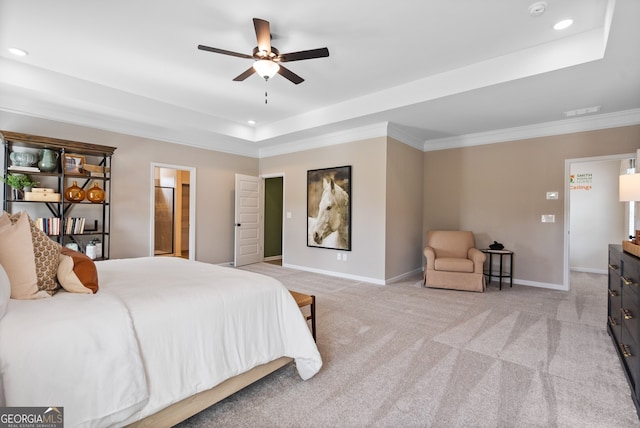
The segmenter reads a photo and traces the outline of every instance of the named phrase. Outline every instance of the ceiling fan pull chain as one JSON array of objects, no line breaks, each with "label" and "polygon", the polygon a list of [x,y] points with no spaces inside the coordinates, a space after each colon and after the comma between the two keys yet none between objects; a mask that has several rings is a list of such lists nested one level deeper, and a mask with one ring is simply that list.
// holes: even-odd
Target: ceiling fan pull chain
[{"label": "ceiling fan pull chain", "polygon": [[268,96],[267,87],[268,81],[268,77],[265,77],[265,104],[268,104],[268,99],[267,101]]}]

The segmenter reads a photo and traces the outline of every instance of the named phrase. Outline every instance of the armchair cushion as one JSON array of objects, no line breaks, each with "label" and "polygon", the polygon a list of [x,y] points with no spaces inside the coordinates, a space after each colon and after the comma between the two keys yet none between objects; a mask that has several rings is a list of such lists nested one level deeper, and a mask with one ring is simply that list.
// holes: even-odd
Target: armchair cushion
[{"label": "armchair cushion", "polygon": [[436,258],[434,269],[441,271],[464,272],[472,273],[474,270],[474,266],[473,261],[466,258]]}]

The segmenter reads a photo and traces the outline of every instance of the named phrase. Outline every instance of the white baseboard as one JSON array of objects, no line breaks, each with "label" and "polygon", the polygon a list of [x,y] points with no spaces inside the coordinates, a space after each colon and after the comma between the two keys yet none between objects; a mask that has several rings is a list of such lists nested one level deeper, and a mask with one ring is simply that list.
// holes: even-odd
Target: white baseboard
[{"label": "white baseboard", "polygon": [[[383,280],[375,278],[332,271],[291,264],[283,263],[283,267],[309,272],[358,281],[365,282],[376,285],[386,285],[403,280],[405,278],[424,270],[421,268],[396,276],[387,280]],[[513,284],[563,291],[568,291],[568,288],[561,284],[555,284],[524,280],[513,278]],[[508,280],[503,280],[502,288],[509,287]],[[221,265],[229,265],[233,266],[233,262],[226,263],[221,263]]]},{"label": "white baseboard", "polygon": [[587,268],[579,267],[570,267],[570,271],[587,273],[602,274],[608,274],[608,270],[604,269]]},{"label": "white baseboard", "polygon": [[370,283],[376,285],[385,285],[385,282],[386,281],[374,278],[348,274],[340,272],[329,271],[325,270],[289,264],[283,264],[283,267],[304,271],[342,278],[365,282]]},{"label": "white baseboard", "polygon": [[386,285],[401,281],[418,273],[422,273],[424,270],[422,267],[391,278],[385,280]]},{"label": "white baseboard", "polygon": [[[561,284],[544,283],[540,282],[523,280],[515,279],[514,277],[513,283],[515,284],[535,287],[544,288],[561,291],[568,291],[568,288]],[[503,281],[503,289],[505,285],[505,281]],[[507,285],[508,288],[508,282]]]}]

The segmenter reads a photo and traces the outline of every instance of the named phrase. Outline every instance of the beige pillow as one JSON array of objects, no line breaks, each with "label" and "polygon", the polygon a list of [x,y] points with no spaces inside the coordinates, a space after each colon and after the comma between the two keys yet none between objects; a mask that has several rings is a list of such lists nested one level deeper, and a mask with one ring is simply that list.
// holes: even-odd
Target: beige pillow
[{"label": "beige pillow", "polygon": [[[57,280],[57,271],[61,245],[54,241],[43,231],[36,226],[35,222],[29,219],[30,229],[35,260],[35,267],[37,279],[38,289],[43,290],[52,296],[61,287]],[[17,221],[21,213],[16,214],[9,214],[9,219],[13,222]]]},{"label": "beige pillow", "polygon": [[57,274],[59,282],[66,291],[76,293],[84,293],[86,294],[97,293],[98,289],[98,276],[95,264],[88,256],[79,252],[63,247],[61,251]]},{"label": "beige pillow", "polygon": [[10,297],[11,289],[9,279],[4,268],[0,264],[0,320],[3,318],[7,310],[8,305]]},{"label": "beige pillow", "polygon": [[28,216],[26,212],[20,214],[13,225],[7,213],[3,212],[0,218],[0,263],[4,268],[8,276],[11,288],[11,298],[18,299],[33,299],[49,297],[48,293],[39,290],[38,286],[35,263],[35,257]]}]

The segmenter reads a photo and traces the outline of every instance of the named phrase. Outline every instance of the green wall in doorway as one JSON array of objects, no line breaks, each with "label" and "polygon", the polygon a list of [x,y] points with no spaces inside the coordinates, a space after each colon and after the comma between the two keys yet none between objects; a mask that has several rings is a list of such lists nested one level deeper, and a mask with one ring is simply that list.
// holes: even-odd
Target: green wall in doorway
[{"label": "green wall in doorway", "polygon": [[283,177],[274,177],[265,179],[265,201],[264,224],[264,257],[282,256],[282,235],[283,213]]}]

